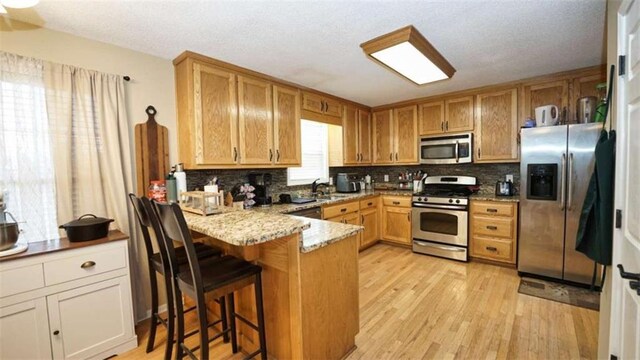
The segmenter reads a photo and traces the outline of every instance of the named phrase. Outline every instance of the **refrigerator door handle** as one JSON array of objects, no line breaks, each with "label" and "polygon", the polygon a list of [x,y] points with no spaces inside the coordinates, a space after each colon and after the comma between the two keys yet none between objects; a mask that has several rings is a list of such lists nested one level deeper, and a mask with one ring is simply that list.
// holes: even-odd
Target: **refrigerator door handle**
[{"label": "refrigerator door handle", "polygon": [[560,210],[565,210],[566,194],[566,176],[567,158],[565,153],[562,154],[561,163],[561,182],[560,186],[561,190],[560,197]]},{"label": "refrigerator door handle", "polygon": [[567,208],[570,212],[573,208],[572,204],[573,202],[573,157],[574,157],[573,153],[570,153],[568,159],[568,175],[567,184]]}]

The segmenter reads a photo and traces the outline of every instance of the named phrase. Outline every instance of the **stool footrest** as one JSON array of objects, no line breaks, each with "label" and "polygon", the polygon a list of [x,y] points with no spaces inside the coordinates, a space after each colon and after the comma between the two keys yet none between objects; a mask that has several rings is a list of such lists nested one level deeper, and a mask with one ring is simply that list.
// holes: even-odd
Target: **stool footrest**
[{"label": "stool footrest", "polygon": [[234,316],[252,328],[257,331],[259,331],[259,327],[247,319],[240,315],[236,313],[234,313]]}]

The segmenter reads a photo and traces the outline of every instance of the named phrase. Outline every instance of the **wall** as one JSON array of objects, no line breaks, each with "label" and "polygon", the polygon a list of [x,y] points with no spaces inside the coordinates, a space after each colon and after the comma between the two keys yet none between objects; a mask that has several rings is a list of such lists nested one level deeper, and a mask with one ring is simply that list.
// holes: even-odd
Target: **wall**
[{"label": "wall", "polygon": [[[0,50],[25,56],[37,58],[53,62],[67,64],[103,72],[130,76],[132,80],[126,84],[127,111],[132,133],[134,125],[146,120],[145,108],[149,105],[154,105],[158,111],[156,119],[160,124],[168,127],[169,132],[170,154],[171,163],[177,162],[177,143],[175,113],[175,92],[173,66],[171,61],[142,53],[96,41],[19,22],[12,22],[11,27],[3,17],[0,21]],[[134,301],[136,305],[136,317],[140,319],[145,316],[149,305],[148,274],[145,262],[141,257],[138,262],[145,265],[139,267],[141,271],[134,279],[139,285],[134,285]],[[138,248],[142,250],[143,246],[141,240]],[[133,136],[131,135],[133,155]],[[135,166],[135,158],[132,162]]]}]

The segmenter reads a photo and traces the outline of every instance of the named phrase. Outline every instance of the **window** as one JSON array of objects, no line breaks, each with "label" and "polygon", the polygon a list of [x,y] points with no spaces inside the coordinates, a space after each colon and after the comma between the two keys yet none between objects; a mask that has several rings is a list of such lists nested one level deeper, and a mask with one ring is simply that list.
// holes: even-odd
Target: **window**
[{"label": "window", "polygon": [[0,72],[0,131],[0,192],[4,192],[7,209],[16,219],[22,231],[19,238],[19,242],[32,242],[56,238],[58,234],[56,212],[56,200],[55,178],[49,136],[50,131],[46,112],[45,93],[38,67],[34,66],[31,74],[6,71]]},{"label": "window", "polygon": [[289,168],[287,176],[287,186],[311,184],[315,180],[320,178],[320,182],[328,182],[329,176],[328,149],[328,125],[326,124],[307,120],[301,120],[301,140],[302,166],[295,168]]}]

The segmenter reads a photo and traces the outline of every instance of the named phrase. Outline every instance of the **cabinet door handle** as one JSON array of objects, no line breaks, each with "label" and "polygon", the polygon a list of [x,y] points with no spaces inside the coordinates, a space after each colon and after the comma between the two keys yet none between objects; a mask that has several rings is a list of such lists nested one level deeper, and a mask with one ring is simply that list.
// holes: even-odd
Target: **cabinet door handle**
[{"label": "cabinet door handle", "polygon": [[278,148],[276,151],[276,162],[279,162],[280,157],[280,153]]},{"label": "cabinet door handle", "polygon": [[271,162],[273,159],[273,153],[272,149],[269,149],[269,161]]},{"label": "cabinet door handle", "polygon": [[481,158],[481,150],[479,146],[477,152],[478,158]]},{"label": "cabinet door handle", "polygon": [[441,122],[441,131],[444,132],[444,122]]},{"label": "cabinet door handle", "polygon": [[237,149],[235,146],[233,149],[234,156],[233,154],[234,158],[234,162],[236,162],[238,158],[238,154]]},{"label": "cabinet door handle", "polygon": [[396,156],[396,161],[398,161],[398,154],[396,151],[395,158]]},{"label": "cabinet door handle", "polygon": [[489,208],[485,210],[488,212],[493,213],[497,213],[497,209],[496,209]]},{"label": "cabinet door handle", "polygon": [[393,201],[393,204],[396,205],[400,205],[400,202],[398,201]]},{"label": "cabinet door handle", "polygon": [[486,249],[490,251],[494,251],[494,252],[498,250],[496,249],[498,248],[494,247],[487,246]]},{"label": "cabinet door handle", "polygon": [[60,331],[59,330],[55,330],[53,333],[53,335],[59,335]]},{"label": "cabinet door handle", "polygon": [[364,215],[361,215],[361,224],[365,223],[364,222]]},{"label": "cabinet door handle", "polygon": [[83,269],[91,268],[97,264],[93,261],[87,261],[80,265],[80,267]]},{"label": "cabinet door handle", "polygon": [[393,161],[393,153],[390,153],[390,161]]},{"label": "cabinet door handle", "polygon": [[494,231],[498,229],[497,226],[486,226],[486,228],[490,230],[494,230]]},{"label": "cabinet door handle", "polygon": [[411,219],[411,213],[407,213],[408,220],[410,223]]},{"label": "cabinet door handle", "polygon": [[445,131],[448,131],[448,119],[445,124]]}]

